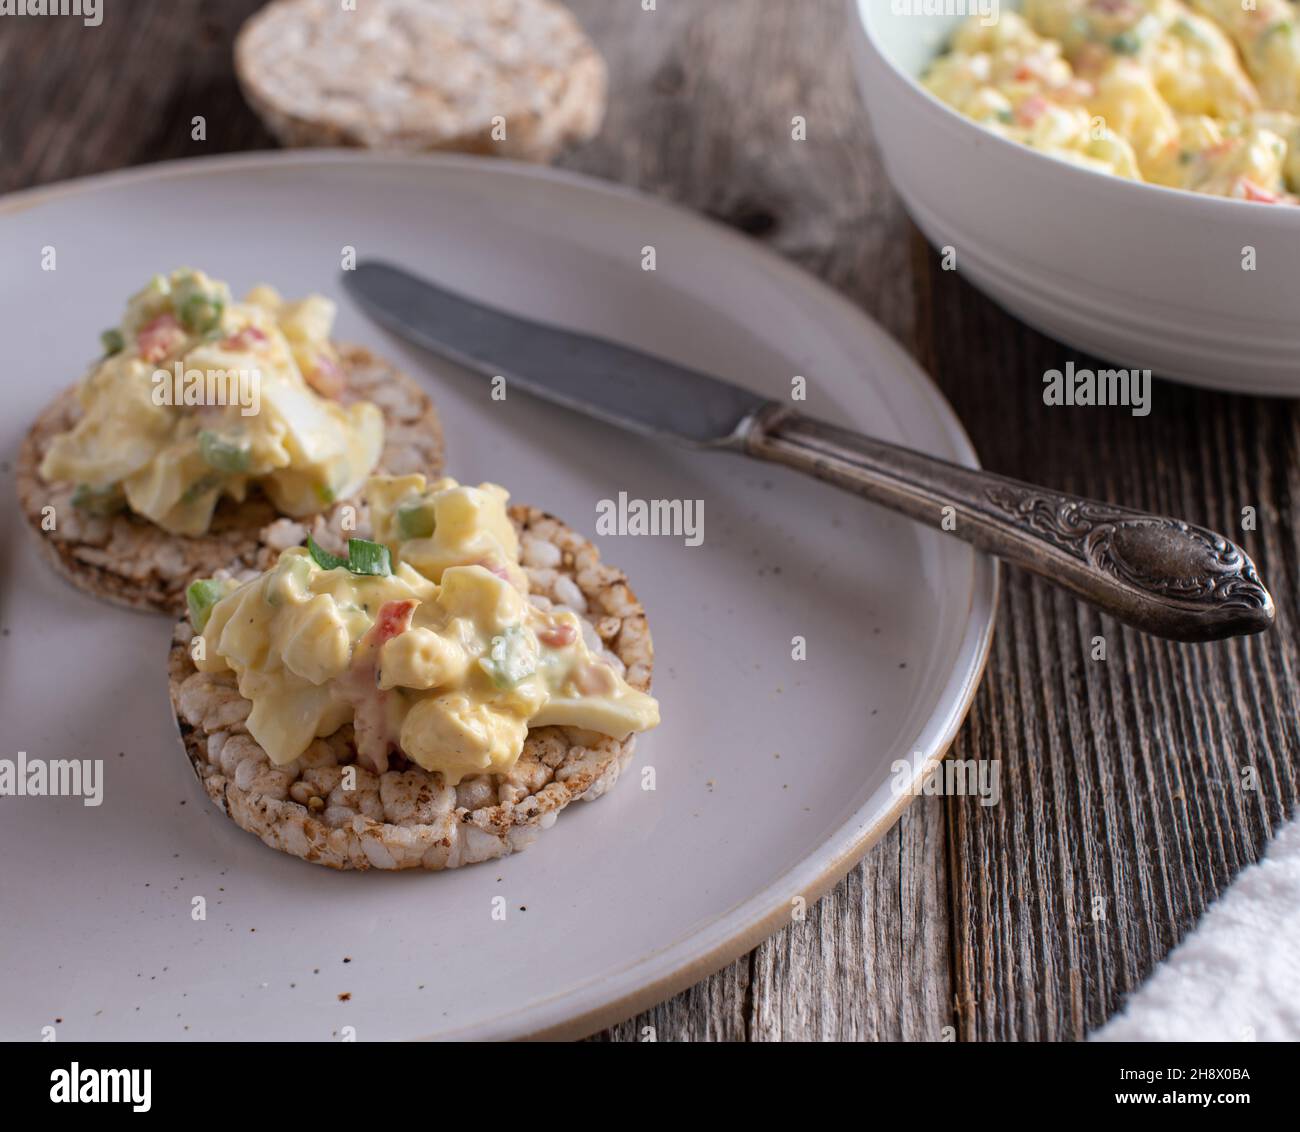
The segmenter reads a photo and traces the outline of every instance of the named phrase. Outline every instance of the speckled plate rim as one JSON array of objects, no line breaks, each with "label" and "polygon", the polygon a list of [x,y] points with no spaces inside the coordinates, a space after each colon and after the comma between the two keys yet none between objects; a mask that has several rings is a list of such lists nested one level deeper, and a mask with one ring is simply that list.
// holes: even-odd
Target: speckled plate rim
[{"label": "speckled plate rim", "polygon": [[[684,940],[637,959],[618,970],[517,1011],[480,1022],[467,1029],[441,1032],[424,1040],[564,1040],[584,1037],[651,1007],[728,965],[788,923],[795,897],[812,902],[827,893],[901,817],[916,794],[908,790],[874,821],[863,818],[867,803],[795,867]],[[666,214],[731,248],[732,254],[762,263],[763,269],[817,302],[836,305],[859,321],[872,321],[838,292],[752,241],[716,223],[628,187],[560,169],[500,159],[448,154],[422,155],[379,154],[353,150],[305,149],[182,159],[126,169],[29,189],[0,197],[0,217],[103,188],[242,170],[253,172],[268,168],[382,164],[392,167],[430,168],[455,167],[497,172],[615,196]],[[945,757],[972,704],[989,658],[1000,592],[1000,563],[986,555],[974,555],[964,634],[932,715],[908,747],[922,756],[911,782],[918,784]],[[909,354],[888,335],[883,335],[898,362],[895,374],[913,383],[920,403],[931,413],[952,446],[952,459],[971,468],[980,466],[972,444],[950,404]],[[614,982],[634,988],[612,995],[603,988]]]}]

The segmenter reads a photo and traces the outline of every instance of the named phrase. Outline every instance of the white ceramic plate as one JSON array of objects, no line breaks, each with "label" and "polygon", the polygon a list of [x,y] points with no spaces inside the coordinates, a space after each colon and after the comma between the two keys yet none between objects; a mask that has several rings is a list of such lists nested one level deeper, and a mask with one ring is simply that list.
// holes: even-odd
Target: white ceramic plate
[{"label": "white ceramic plate", "polygon": [[[887,169],[906,207],[932,244],[956,248],[958,269],[1012,313],[1044,332],[1125,368],[1153,369],[1157,374],[1232,392],[1300,396],[1300,332],[1296,296],[1300,289],[1300,208],[1232,200],[1139,183],[1097,173],[995,135],[947,107],[916,81],[964,18],[942,13],[945,5],[900,5],[878,0],[847,0],[859,82]],[[1246,248],[1256,249],[1255,271],[1242,270]],[[1019,0],[1003,0],[1000,11],[1019,6]]]},{"label": "white ceramic plate", "polygon": [[[950,409],[901,349],[842,299],[744,240],[694,217],[617,188],[553,171],[466,159],[386,159],[346,153],[298,153],[172,164],[15,197],[0,205],[0,304],[8,325],[2,445],[8,461],[39,406],[81,371],[126,295],[159,270],[195,264],[243,289],[264,278],[292,296],[318,289],[340,300],[339,336],[387,352],[430,386],[445,420],[451,473],[472,483],[491,477],[592,535],[602,497],[704,499],[705,544],[645,536],[602,539],[605,556],[628,570],[651,615],[664,724],[641,742],[634,767],[606,799],[573,807],[525,854],[444,874],[337,874],[270,851],[216,812],[201,792],[175,738],[163,673],[170,623],[93,602],[45,572],[6,491],[0,693],[5,758],[103,758],[105,801],[95,809],[74,798],[0,798],[0,1037],[29,1040],[53,1024],[60,1038],[332,1039],[352,1025],[357,1039],[581,1033],[620,1019],[725,964],[787,919],[793,897],[821,894],[895,821],[909,799],[890,792],[891,762],[916,750],[939,757],[962,719],[985,661],[996,598],[996,566],[965,547],[814,482],[731,456],[689,453],[612,431],[521,396],[493,403],[485,383],[387,337],[347,302],[338,284],[341,248],[384,257],[520,311],[628,341],[781,396],[795,373],[809,378],[809,410],[968,464],[972,451]],[[657,247],[657,271],[641,270],[643,246]],[[791,660],[793,636],[807,638],[807,660]],[[57,249],[57,271],[40,270],[45,246]],[[642,790],[640,768],[654,767],[657,789]],[[207,920],[192,919],[193,897],[206,898]],[[505,897],[507,919],[493,919],[493,897]]]}]

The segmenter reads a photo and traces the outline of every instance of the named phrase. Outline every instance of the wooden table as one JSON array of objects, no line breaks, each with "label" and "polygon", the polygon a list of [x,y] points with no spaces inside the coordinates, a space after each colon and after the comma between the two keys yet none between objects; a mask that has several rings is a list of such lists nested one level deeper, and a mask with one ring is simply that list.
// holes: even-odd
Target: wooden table
[{"label": "wooden table", "polygon": [[[1185,647],[1142,638],[1027,577],[1007,573],[991,663],[953,756],[1002,760],[1003,802],[987,809],[960,798],[919,800],[842,884],[798,922],[712,978],[604,1036],[632,1040],[653,1025],[659,1039],[1077,1039],[1105,1021],[1242,867],[1256,860],[1300,793],[1300,659],[1295,591],[1300,567],[1300,410],[1285,402],[1222,396],[1158,382],[1151,416],[1136,419],[1123,409],[1045,408],[1041,394],[1043,371],[1083,357],[1023,327],[950,272],[912,227],[885,177],[852,80],[842,0],[663,0],[648,14],[633,0],[573,0],[573,6],[610,60],[610,114],[600,138],[564,160],[569,167],[636,186],[743,230],[841,290],[910,348],[956,407],[987,467],[1047,485],[1184,516],[1233,534],[1251,552],[1279,602],[1278,628],[1264,639]],[[273,145],[238,93],[229,61],[233,31],[259,0],[115,0],[97,30],[72,19],[7,18],[0,32],[0,188],[5,191],[133,164]],[[807,117],[807,141],[790,143],[793,115]],[[207,142],[191,140],[192,116],[207,118]],[[1091,660],[1091,640],[1106,637],[1108,660]],[[1241,531],[1242,508],[1255,508],[1258,530]]]}]

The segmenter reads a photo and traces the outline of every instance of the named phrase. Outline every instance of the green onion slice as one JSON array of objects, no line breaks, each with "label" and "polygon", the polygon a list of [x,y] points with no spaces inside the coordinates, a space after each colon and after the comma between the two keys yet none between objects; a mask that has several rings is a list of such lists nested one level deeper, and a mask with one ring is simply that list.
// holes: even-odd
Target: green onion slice
[{"label": "green onion slice", "polygon": [[209,579],[200,579],[192,583],[186,590],[186,596],[191,622],[197,632],[203,632],[210,616],[212,608],[225,594],[225,586],[220,582]]},{"label": "green onion slice", "polygon": [[388,576],[392,574],[390,554],[387,547],[371,541],[353,538],[349,540],[349,559],[346,567],[354,574],[373,576]]},{"label": "green onion slice", "polygon": [[1136,31],[1131,29],[1114,37],[1111,42],[1112,50],[1121,55],[1135,55],[1139,53],[1142,47],[1142,40]]},{"label": "green onion slice", "polygon": [[348,543],[349,554],[346,558],[335,555],[320,547],[309,534],[307,545],[311,558],[324,570],[343,568],[356,575],[365,576],[391,576],[391,556],[386,546],[366,540],[353,538]]},{"label": "green onion slice", "polygon": [[188,295],[181,304],[178,314],[180,321],[185,329],[192,334],[206,334],[219,326],[224,310],[224,303],[220,298],[200,293]]},{"label": "green onion slice", "polygon": [[348,559],[333,554],[323,549],[315,541],[313,537],[309,535],[307,545],[311,557],[321,569],[330,570],[348,567]]},{"label": "green onion slice", "polygon": [[76,487],[71,498],[71,502],[73,506],[89,515],[102,518],[110,517],[125,508],[125,499],[116,484],[103,489],[96,489],[84,483]]},{"label": "green onion slice", "polygon": [[432,537],[436,523],[433,507],[429,501],[402,505],[396,512],[398,532],[402,540]]},{"label": "green onion slice", "polygon": [[536,671],[536,659],[528,648],[528,636],[520,626],[509,626],[503,634],[492,638],[489,655],[479,660],[479,665],[489,676],[497,688],[512,689]]},{"label": "green onion slice", "polygon": [[199,435],[200,454],[205,462],[216,470],[233,474],[247,471],[251,461],[251,452],[249,448],[240,446],[224,439],[211,430],[202,430]]}]

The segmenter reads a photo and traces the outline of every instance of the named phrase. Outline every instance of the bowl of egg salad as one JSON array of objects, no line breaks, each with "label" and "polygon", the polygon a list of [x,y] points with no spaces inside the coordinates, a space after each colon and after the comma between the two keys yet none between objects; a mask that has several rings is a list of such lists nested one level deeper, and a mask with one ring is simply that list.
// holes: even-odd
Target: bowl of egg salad
[{"label": "bowl of egg salad", "polygon": [[970,280],[1023,320],[1062,341],[1123,367],[1236,392],[1300,396],[1300,3],[1290,0],[850,0],[858,80],[888,172],[916,224]]}]

